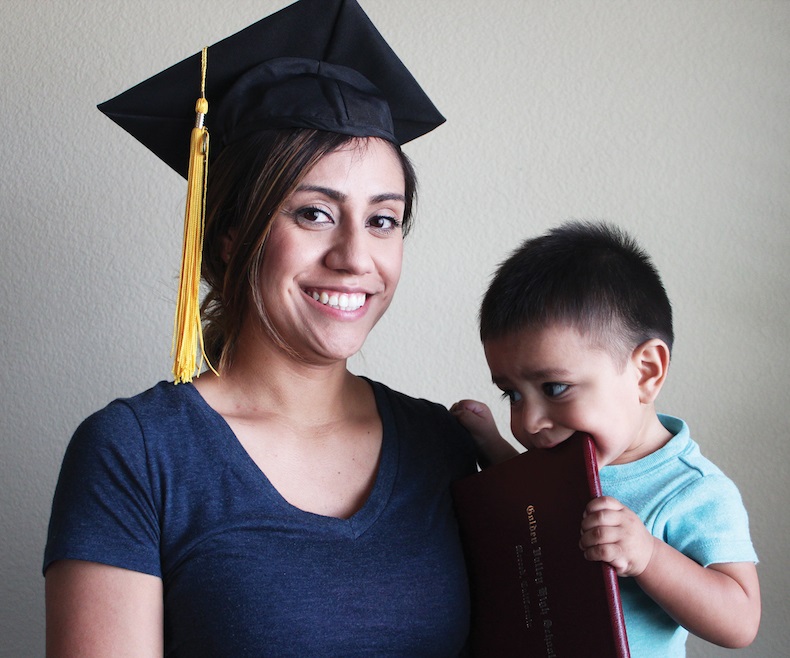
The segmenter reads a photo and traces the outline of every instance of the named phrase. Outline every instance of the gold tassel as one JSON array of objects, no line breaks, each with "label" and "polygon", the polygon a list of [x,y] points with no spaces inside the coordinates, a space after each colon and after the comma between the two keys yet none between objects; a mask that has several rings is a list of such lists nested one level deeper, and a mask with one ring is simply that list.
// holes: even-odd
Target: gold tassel
[{"label": "gold tassel", "polygon": [[[201,95],[196,104],[196,124],[191,133],[186,205],[179,288],[176,309],[172,350],[174,358],[173,373],[175,383],[191,382],[196,370],[200,371],[204,361],[212,371],[216,371],[205,356],[200,313],[200,286],[209,149],[209,134],[204,125],[204,118],[208,111],[208,103],[205,97],[205,85],[207,58],[207,48],[202,50],[201,81]],[[196,355],[199,348],[201,357],[198,365]]]}]

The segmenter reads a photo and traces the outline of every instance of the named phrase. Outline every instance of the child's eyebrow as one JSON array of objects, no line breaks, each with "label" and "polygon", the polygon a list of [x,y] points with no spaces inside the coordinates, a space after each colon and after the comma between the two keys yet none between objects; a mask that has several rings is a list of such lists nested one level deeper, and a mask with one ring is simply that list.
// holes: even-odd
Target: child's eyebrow
[{"label": "child's eyebrow", "polygon": [[572,372],[563,368],[549,368],[533,371],[525,371],[521,374],[525,379],[544,380],[569,378]]},{"label": "child's eyebrow", "polygon": [[[569,379],[573,375],[568,369],[562,368],[546,368],[538,370],[530,370],[526,369],[518,372],[518,379],[525,381],[551,381]],[[509,377],[492,373],[492,382],[500,388],[507,388],[511,385]]]}]

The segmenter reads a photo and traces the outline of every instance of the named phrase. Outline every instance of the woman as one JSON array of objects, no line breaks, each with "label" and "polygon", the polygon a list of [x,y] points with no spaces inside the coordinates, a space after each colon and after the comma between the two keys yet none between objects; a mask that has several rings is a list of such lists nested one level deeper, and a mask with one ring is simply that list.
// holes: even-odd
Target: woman
[{"label": "woman", "polygon": [[[442,122],[432,106],[397,60],[353,1],[304,0],[209,49],[209,90],[212,66],[229,79],[211,138],[216,143],[208,186],[203,272],[209,290],[204,305],[206,355],[218,368],[185,385],[163,382],[134,398],[116,401],[81,424],[67,450],[54,502],[46,558],[48,655],[298,656],[355,655],[450,656],[462,652],[468,625],[468,587],[447,485],[476,468],[470,439],[441,406],[405,396],[348,372],[346,365],[390,303],[400,275],[403,236],[410,222],[415,183],[413,171],[398,144]],[[332,25],[318,65],[302,52],[260,53],[257,45],[290,28],[315,47],[318,27]],[[330,46],[339,39],[351,58],[364,59],[365,78]],[[155,136],[136,134],[164,159],[161,130]],[[256,66],[238,62],[238,50],[255,50]],[[227,53],[232,53],[234,73],[221,70]],[[404,99],[418,114],[402,120]],[[150,94],[151,85],[130,92]],[[160,77],[157,88],[173,87]]]}]

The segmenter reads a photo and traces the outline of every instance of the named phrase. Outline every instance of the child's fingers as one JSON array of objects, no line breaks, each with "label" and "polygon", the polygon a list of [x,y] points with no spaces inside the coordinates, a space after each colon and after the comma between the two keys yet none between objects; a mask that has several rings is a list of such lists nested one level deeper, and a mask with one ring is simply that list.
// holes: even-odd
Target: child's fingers
[{"label": "child's fingers", "polygon": [[631,560],[626,549],[627,545],[624,541],[624,529],[620,526],[603,526],[597,525],[585,531],[581,535],[579,546],[587,560],[604,562],[613,567],[620,576],[626,574],[631,564]]},{"label": "child's fingers", "polygon": [[463,415],[465,413],[470,413],[476,416],[480,416],[486,418],[492,417],[489,408],[484,403],[474,400],[464,399],[453,404],[450,408],[450,412],[457,416]]},{"label": "child's fingers", "polygon": [[590,561],[597,561],[606,563],[613,567],[619,575],[624,575],[628,568],[629,562],[622,549],[618,544],[597,544],[584,549],[583,553],[585,558]]},{"label": "child's fingers", "polygon": [[456,411],[467,410],[473,413],[479,413],[487,408],[485,404],[476,400],[466,399],[462,399],[451,406],[450,411]]},{"label": "child's fingers", "polygon": [[611,510],[618,511],[622,510],[626,507],[616,499],[609,496],[601,496],[591,500],[586,507],[585,511],[585,515],[587,515],[606,510]]},{"label": "child's fingers", "polygon": [[594,528],[609,527],[618,527],[622,525],[624,521],[623,519],[624,513],[623,509],[617,510],[608,508],[590,512],[585,512],[581,524],[581,532],[592,531]]},{"label": "child's fingers", "polygon": [[643,572],[651,558],[654,539],[639,518],[634,513],[614,499],[604,500],[597,499],[597,504],[593,506],[593,511],[583,517],[579,546],[588,560],[607,562],[622,576],[635,576]]},{"label": "child's fingers", "polygon": [[579,544],[583,551],[596,546],[616,543],[622,539],[623,532],[621,526],[617,525],[612,526],[595,525],[582,531]]}]

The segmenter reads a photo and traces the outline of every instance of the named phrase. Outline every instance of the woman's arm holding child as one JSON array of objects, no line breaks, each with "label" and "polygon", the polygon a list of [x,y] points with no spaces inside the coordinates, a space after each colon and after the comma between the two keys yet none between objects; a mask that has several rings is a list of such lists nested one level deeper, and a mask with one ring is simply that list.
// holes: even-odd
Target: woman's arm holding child
[{"label": "woman's arm holding child", "polygon": [[759,626],[761,611],[759,583],[755,565],[750,562],[713,564],[706,568],[650,534],[638,516],[614,498],[600,496],[589,503],[582,524],[581,546],[587,559],[606,562],[612,566],[620,576],[634,577],[642,589],[681,625],[699,637],[724,647],[735,648],[748,646],[754,640]]}]

